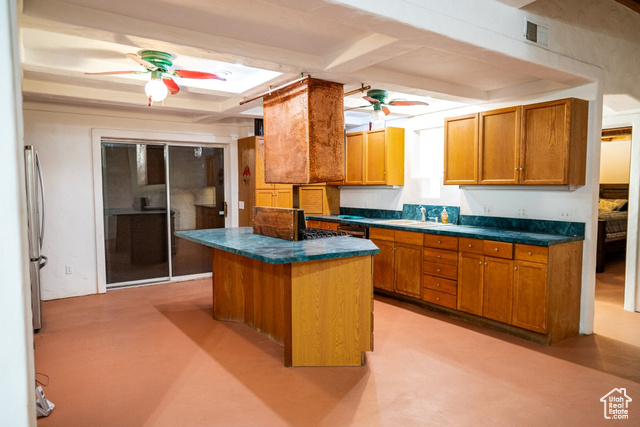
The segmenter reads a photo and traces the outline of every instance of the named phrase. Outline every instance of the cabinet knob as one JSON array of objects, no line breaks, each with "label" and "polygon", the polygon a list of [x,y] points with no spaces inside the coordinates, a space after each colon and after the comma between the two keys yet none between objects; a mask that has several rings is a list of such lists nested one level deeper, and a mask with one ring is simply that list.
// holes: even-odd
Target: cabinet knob
[{"label": "cabinet knob", "polygon": [[484,264],[485,266],[489,264],[487,263],[486,261]]},{"label": "cabinet knob", "polygon": [[437,243],[440,244],[441,244],[441,240],[438,240]]},{"label": "cabinet knob", "polygon": [[515,268],[514,266],[514,270],[518,270],[518,269],[517,265]]},{"label": "cabinet knob", "polygon": [[472,247],[472,244],[468,244],[468,247]]},{"label": "cabinet knob", "polygon": [[497,252],[500,250],[496,247],[495,249],[494,247],[494,251]]},{"label": "cabinet knob", "polygon": [[440,269],[438,267],[437,272],[440,272]]},{"label": "cabinet knob", "polygon": [[482,261],[479,261],[479,265],[482,265]]},{"label": "cabinet knob", "polygon": [[531,250],[530,252],[529,250],[528,255],[531,256],[532,254]]},{"label": "cabinet knob", "polygon": [[436,300],[439,301],[440,299],[440,297],[436,297]]},{"label": "cabinet knob", "polygon": [[440,283],[437,283],[436,286],[440,287]]},{"label": "cabinet knob", "polygon": [[515,167],[514,170],[518,171],[519,170],[518,167]]},{"label": "cabinet knob", "polygon": [[523,168],[521,167],[520,166],[519,171],[523,171]]},{"label": "cabinet knob", "polygon": [[437,258],[441,258],[441,255],[437,255]]}]

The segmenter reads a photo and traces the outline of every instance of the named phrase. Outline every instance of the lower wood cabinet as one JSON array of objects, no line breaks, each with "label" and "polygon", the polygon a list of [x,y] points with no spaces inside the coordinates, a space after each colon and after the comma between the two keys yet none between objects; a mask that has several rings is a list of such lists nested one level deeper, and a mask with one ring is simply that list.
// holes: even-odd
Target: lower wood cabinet
[{"label": "lower wood cabinet", "polygon": [[394,291],[394,277],[396,268],[395,266],[394,247],[395,245],[393,241],[374,239],[370,240],[379,248],[380,252],[379,254],[373,256],[373,284],[374,288],[381,289],[392,292]]},{"label": "lower wood cabinet", "polygon": [[420,298],[422,289],[422,276],[421,272],[422,256],[422,246],[404,244],[395,242],[395,269],[396,273],[395,282],[395,291],[407,295]]},{"label": "lower wood cabinet", "polygon": [[478,315],[482,315],[483,292],[484,278],[484,256],[479,254],[460,252],[458,264],[458,283],[457,306],[458,310]]},{"label": "lower wood cabinet", "polygon": [[458,286],[457,282],[458,270],[458,237],[431,235],[425,234],[424,240],[423,259],[423,280],[422,299],[428,302],[454,309],[457,309],[457,300]]},{"label": "lower wood cabinet", "polygon": [[581,282],[582,241],[560,244],[546,247],[478,239],[456,237],[378,228],[370,228],[370,238],[380,250],[380,254],[373,256],[373,284],[375,288],[422,299],[427,302],[454,309],[544,335],[530,335],[536,340],[550,344],[579,334],[579,325]]},{"label": "lower wood cabinet", "polygon": [[422,292],[422,251],[423,233],[377,228],[370,228],[369,233],[370,239],[380,248],[380,254],[373,256],[373,283],[376,288],[399,293],[420,299]]},{"label": "lower wood cabinet", "polygon": [[512,319],[512,293],[514,272],[513,261],[499,258],[485,257],[484,274],[483,303],[482,316],[505,323],[511,323]]},{"label": "lower wood cabinet", "polygon": [[457,305],[459,310],[506,323],[511,323],[513,275],[513,243],[508,243],[477,239],[461,238],[460,243],[458,283],[459,288]]},{"label": "lower wood cabinet", "polygon": [[309,228],[315,228],[320,229],[337,231],[338,227],[338,223],[332,222],[313,220],[306,220],[306,227]]},{"label": "lower wood cabinet", "polygon": [[547,264],[516,260],[514,279],[513,312],[512,324],[533,331],[543,333],[547,333],[547,315],[546,304],[540,302],[546,301],[547,289]]}]

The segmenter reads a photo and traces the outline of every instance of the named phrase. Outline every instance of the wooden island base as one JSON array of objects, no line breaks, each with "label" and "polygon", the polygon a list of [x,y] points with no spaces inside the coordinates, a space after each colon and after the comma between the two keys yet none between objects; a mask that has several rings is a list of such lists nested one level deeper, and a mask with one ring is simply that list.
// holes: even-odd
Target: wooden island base
[{"label": "wooden island base", "polygon": [[218,320],[242,322],[269,336],[284,347],[284,366],[359,366],[365,364],[364,352],[373,349],[373,308],[372,255],[328,259],[282,264],[272,264],[213,248],[213,317]]}]

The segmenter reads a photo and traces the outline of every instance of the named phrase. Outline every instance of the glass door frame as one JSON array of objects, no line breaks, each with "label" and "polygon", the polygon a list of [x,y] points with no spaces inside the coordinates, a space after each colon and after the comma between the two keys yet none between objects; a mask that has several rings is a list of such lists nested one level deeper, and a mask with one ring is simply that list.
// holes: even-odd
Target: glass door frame
[{"label": "glass door frame", "polygon": [[[168,156],[169,146],[179,146],[192,147],[203,146],[223,149],[225,202],[230,206],[238,205],[232,188],[237,188],[237,183],[232,183],[232,177],[237,175],[237,162],[232,162],[232,148],[237,140],[237,136],[219,137],[209,134],[182,134],[101,129],[92,129],[94,192],[96,266],[98,282],[98,293],[103,293],[110,289],[114,289],[123,287],[148,285],[161,283],[186,281],[201,278],[211,277],[211,273],[203,273],[176,277],[172,275],[171,244],[168,245],[169,267],[169,276],[160,280],[153,279],[149,280],[126,282],[110,285],[107,289],[104,238],[104,219],[102,167],[102,142],[107,142],[129,144],[164,144],[165,175],[167,186],[166,196],[168,207],[170,202]],[[227,209],[228,214],[225,220],[225,228],[237,224],[237,212],[231,209]],[[168,238],[171,239],[170,217],[167,227]],[[171,215],[167,209],[167,216]]]}]

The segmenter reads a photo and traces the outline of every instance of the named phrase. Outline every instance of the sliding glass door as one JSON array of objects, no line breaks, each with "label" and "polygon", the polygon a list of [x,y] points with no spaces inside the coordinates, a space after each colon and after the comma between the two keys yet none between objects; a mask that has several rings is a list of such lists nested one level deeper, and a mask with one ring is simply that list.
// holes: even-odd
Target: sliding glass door
[{"label": "sliding glass door", "polygon": [[110,288],[169,280],[173,277],[211,272],[211,250],[173,236],[175,231],[202,228],[219,228],[225,226],[223,149],[214,147],[175,145],[164,143],[130,142],[124,141],[102,141],[102,163],[106,284]]},{"label": "sliding glass door", "polygon": [[[216,228],[225,228],[224,187],[223,149],[197,146],[169,146],[170,191],[171,209],[175,217],[175,230],[182,230]],[[212,271],[211,249],[195,243],[179,238],[174,238],[174,249],[172,256],[172,268],[174,277],[208,272]]]}]

